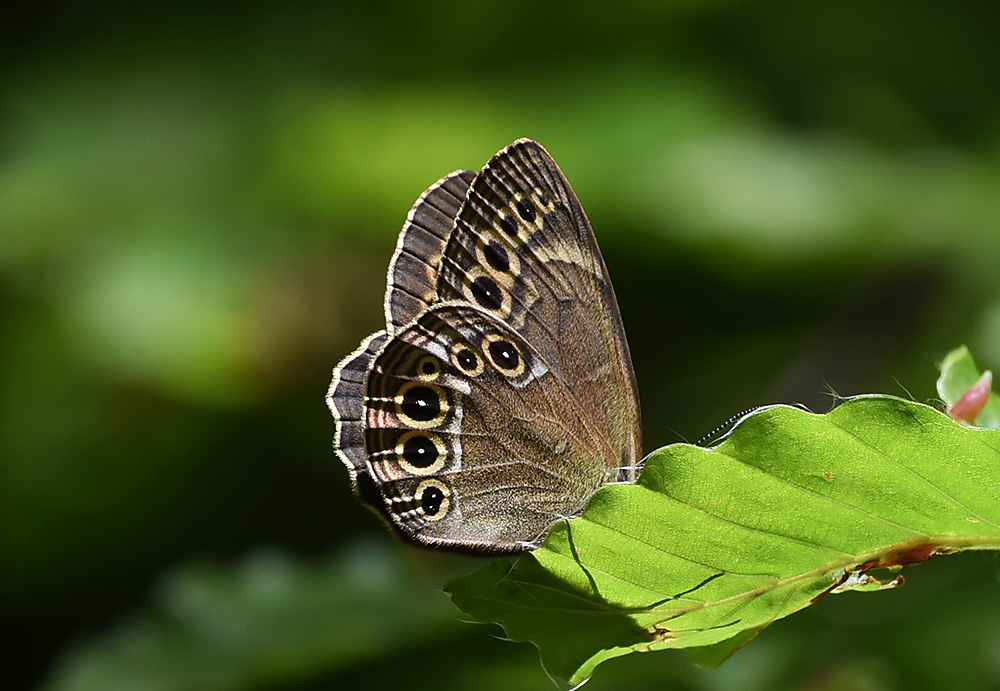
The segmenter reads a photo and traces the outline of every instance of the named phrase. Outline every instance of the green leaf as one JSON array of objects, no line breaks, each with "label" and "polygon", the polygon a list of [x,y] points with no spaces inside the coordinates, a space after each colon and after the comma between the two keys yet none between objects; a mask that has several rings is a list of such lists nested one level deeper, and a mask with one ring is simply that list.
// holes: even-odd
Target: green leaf
[{"label": "green leaf", "polygon": [[[963,345],[953,350],[946,355],[940,366],[941,373],[937,381],[937,392],[949,407],[953,405],[978,380],[982,373],[976,365],[967,347]],[[991,391],[987,404],[975,421],[977,426],[992,429],[1000,429],[1000,395]]]},{"label": "green leaf", "polygon": [[745,417],[723,442],[711,450],[678,443],[651,454],[638,484],[602,487],[581,517],[556,524],[543,547],[512,562],[498,561],[448,585],[456,604],[475,619],[500,623],[511,639],[534,642],[550,675],[574,685],[587,679],[600,661],[638,651],[713,646],[699,657],[716,664],[763,628],[833,592],[880,589],[901,584],[898,568],[942,554],[975,549],[1000,549],[1000,432],[965,427],[930,407],[888,396],[854,398],[823,416],[788,407],[770,407]]}]

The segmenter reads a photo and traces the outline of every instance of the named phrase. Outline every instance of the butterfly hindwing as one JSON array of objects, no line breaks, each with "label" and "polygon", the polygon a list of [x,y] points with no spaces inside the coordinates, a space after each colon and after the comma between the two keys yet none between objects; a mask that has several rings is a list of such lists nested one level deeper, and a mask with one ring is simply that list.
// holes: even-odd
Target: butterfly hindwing
[{"label": "butterfly hindwing", "polygon": [[456,218],[475,175],[472,171],[458,170],[442,178],[426,190],[414,204],[400,233],[388,272],[385,306],[386,320],[390,332],[409,323],[421,311],[438,300],[437,290],[438,267]]},{"label": "butterfly hindwing", "polygon": [[384,330],[370,336],[353,352],[344,358],[334,371],[334,375],[326,397],[328,406],[335,419],[334,447],[342,461],[348,469],[354,489],[361,493],[363,484],[371,482],[368,473],[367,453],[364,442],[365,417],[364,388],[373,359],[382,348],[388,337]]},{"label": "butterfly hindwing", "polygon": [[417,320],[388,340],[373,361],[365,387],[365,442],[371,476],[380,487],[385,503],[384,512],[406,538],[462,550],[501,553],[522,551],[559,518],[578,514],[597,487],[619,478],[618,463],[604,430],[592,422],[589,412],[535,350],[506,324],[475,306],[444,302],[425,311]]}]

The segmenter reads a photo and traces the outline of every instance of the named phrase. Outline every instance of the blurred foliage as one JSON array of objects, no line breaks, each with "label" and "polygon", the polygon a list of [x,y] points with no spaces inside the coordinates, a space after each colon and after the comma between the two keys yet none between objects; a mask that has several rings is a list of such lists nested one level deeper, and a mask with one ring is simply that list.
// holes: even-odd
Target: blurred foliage
[{"label": "blurred foliage", "polygon": [[[831,404],[827,393],[890,392],[931,400],[934,362],[955,343],[966,342],[986,369],[1000,363],[1000,119],[998,5],[985,0],[933,4],[707,0],[672,3],[479,3],[288,3],[273,5],[13,3],[0,27],[0,609],[11,638],[3,688],[84,688],[109,647],[139,648],[149,634],[141,622],[164,616],[156,591],[207,560],[234,589],[252,554],[266,553],[328,584],[302,590],[322,615],[332,590],[369,614],[330,614],[357,645],[341,650],[301,601],[301,663],[252,666],[189,688],[419,687],[550,687],[530,649],[494,641],[487,627],[449,626],[430,603],[448,571],[472,567],[398,546],[370,563],[372,571],[411,572],[420,584],[387,577],[385,601],[332,565],[347,562],[362,533],[389,544],[378,523],[355,503],[329,444],[333,426],[322,400],[332,366],[380,323],[384,273],[406,211],[423,188],[451,169],[478,166],[519,135],[537,138],[552,152],[583,201],[602,244],[630,338],[643,404],[647,451],[676,439],[697,439],[735,412],[762,403],[799,402],[821,411]],[[587,687],[670,683],[679,688],[987,688],[1000,686],[1000,629],[981,615],[998,604],[997,561],[977,555],[921,566],[921,577],[892,595],[840,599],[778,624],[714,673],[700,672],[670,653],[611,663]],[[208,588],[198,607],[225,612],[226,592]],[[232,621],[233,625],[270,627],[266,617]]]}]

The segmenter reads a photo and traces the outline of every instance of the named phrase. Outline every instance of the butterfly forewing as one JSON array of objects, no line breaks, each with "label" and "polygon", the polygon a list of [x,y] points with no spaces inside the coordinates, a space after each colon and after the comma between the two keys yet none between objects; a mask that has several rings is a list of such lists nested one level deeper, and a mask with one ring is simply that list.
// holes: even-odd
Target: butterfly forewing
[{"label": "butterfly forewing", "polygon": [[545,149],[532,140],[519,140],[496,155],[474,180],[449,238],[439,272],[437,292],[442,300],[462,299],[478,306],[510,324],[543,355],[557,376],[565,380],[619,449],[621,457],[607,460],[623,467],[634,466],[641,452],[638,400],[631,360],[614,292],[588,220],[568,182]]}]

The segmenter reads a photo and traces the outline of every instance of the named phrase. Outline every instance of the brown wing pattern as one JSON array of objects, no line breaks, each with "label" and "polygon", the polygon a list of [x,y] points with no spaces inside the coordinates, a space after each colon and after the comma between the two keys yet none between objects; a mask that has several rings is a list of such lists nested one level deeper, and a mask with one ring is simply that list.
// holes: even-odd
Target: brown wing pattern
[{"label": "brown wing pattern", "polygon": [[370,336],[353,352],[342,360],[334,371],[333,377],[326,399],[335,420],[334,447],[338,455],[347,468],[355,491],[362,497],[377,497],[377,491],[372,482],[364,440],[366,408],[364,396],[364,386],[374,357],[382,348],[388,337],[384,330]]},{"label": "brown wing pattern", "polygon": [[475,175],[472,171],[458,170],[442,178],[424,192],[414,204],[400,233],[395,251],[389,266],[385,299],[386,320],[390,333],[412,321],[418,313],[438,300],[436,289],[438,268],[445,246],[453,228],[457,215]]},{"label": "brown wing pattern", "polygon": [[362,499],[373,506],[402,536],[418,544],[477,553],[515,553],[533,547],[557,519],[579,514],[600,485],[637,477],[641,445],[638,403],[630,357],[614,293],[591,227],[571,187],[547,152],[532,140],[519,140],[496,155],[478,174],[459,170],[430,187],[412,207],[390,265],[385,303],[387,329],[370,337],[336,368],[327,401],[336,421],[335,444]]},{"label": "brown wing pattern", "polygon": [[477,307],[458,303],[445,303],[428,310],[386,344],[374,360],[365,387],[366,412],[365,441],[371,475],[382,490],[386,514],[403,534],[415,541],[481,552],[515,552],[524,550],[560,518],[579,514],[596,488],[618,478],[619,472],[608,438],[562,379],[549,369],[540,354],[508,326]]},{"label": "brown wing pattern", "polygon": [[497,154],[474,180],[461,209],[440,266],[437,291],[440,300],[463,299],[510,323],[545,359],[608,432],[620,454],[619,465],[633,467],[641,453],[638,396],[625,334],[614,292],[588,219],[564,175],[543,147],[532,140],[521,139]]}]

